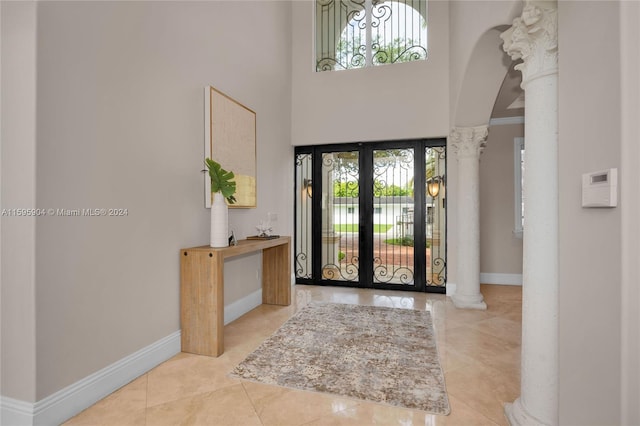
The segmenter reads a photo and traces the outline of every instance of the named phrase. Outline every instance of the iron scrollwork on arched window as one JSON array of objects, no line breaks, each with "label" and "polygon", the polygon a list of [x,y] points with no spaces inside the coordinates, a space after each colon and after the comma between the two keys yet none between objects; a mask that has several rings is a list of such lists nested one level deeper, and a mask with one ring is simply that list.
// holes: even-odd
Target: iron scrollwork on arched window
[{"label": "iron scrollwork on arched window", "polygon": [[396,0],[392,1],[372,0],[316,0],[316,71],[340,70],[395,63],[427,59],[427,0]]}]

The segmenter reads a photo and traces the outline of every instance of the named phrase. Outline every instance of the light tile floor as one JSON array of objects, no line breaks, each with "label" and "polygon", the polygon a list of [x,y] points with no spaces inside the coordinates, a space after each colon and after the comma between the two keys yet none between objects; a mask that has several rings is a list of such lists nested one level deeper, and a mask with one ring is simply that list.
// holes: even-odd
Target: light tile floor
[{"label": "light tile floor", "polygon": [[[420,293],[309,286],[296,286],[293,304],[288,307],[262,305],[225,327],[225,353],[217,358],[180,353],[69,420],[65,425],[149,425],[375,425],[507,425],[502,409],[505,402],[512,402],[519,394],[521,319],[521,287],[482,285],[482,291],[488,306],[487,311],[457,310],[446,296]],[[228,377],[229,371],[294,313],[312,300],[431,310],[451,408],[450,416],[432,415],[421,411],[397,408],[324,394],[301,391],[243,381]]]}]

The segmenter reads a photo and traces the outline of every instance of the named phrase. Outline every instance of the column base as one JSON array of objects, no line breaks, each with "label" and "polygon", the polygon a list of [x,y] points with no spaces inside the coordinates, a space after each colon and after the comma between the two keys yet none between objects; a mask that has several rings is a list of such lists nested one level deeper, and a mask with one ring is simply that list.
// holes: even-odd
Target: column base
[{"label": "column base", "polygon": [[530,414],[526,410],[521,401],[521,398],[518,399],[512,403],[505,404],[504,412],[508,422],[512,426],[547,426],[546,424]]},{"label": "column base", "polygon": [[454,294],[451,297],[453,303],[456,308],[463,309],[469,309],[486,310],[487,306],[483,299],[482,294],[475,295],[471,296]]}]

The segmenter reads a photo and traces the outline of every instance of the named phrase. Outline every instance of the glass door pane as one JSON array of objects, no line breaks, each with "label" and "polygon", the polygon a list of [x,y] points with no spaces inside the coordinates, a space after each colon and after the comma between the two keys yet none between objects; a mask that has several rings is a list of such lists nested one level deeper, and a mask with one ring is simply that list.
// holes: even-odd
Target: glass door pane
[{"label": "glass door pane", "polygon": [[310,280],[313,278],[312,271],[312,195],[312,153],[297,153],[296,158],[295,172],[296,174],[296,215],[295,220],[296,225],[295,244],[295,273],[296,279]]},{"label": "glass door pane", "polygon": [[349,286],[355,287],[423,291],[441,293],[446,292],[446,148],[444,139],[428,140],[389,141],[353,144],[297,147],[295,151],[296,166],[295,259],[296,282],[303,284]]},{"label": "glass door pane", "polygon": [[373,150],[373,283],[387,284],[414,285],[414,213],[415,209],[414,200],[414,149],[405,149]]},{"label": "glass door pane", "polygon": [[426,225],[426,259],[427,287],[444,287],[446,283],[446,215],[445,211],[446,205],[446,147],[428,147],[425,152],[426,172],[426,195],[425,199]]},{"label": "glass door pane", "polygon": [[322,279],[326,280],[349,281],[359,282],[359,178],[359,151],[323,152],[321,173],[322,177],[321,212]]}]

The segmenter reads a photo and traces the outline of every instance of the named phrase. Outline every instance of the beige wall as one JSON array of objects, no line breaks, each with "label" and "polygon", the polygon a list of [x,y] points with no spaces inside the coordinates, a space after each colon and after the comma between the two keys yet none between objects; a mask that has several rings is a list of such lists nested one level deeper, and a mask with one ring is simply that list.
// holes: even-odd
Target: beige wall
[{"label": "beige wall", "polygon": [[[1,130],[1,209],[36,208],[36,177],[35,173],[36,129],[36,6],[35,2],[1,2],[1,59],[2,63],[1,92],[2,125]],[[35,265],[35,240],[36,222],[34,217],[19,217],[2,215],[0,292],[1,304],[1,362],[0,387],[4,396],[31,402],[36,401],[36,356],[35,298],[36,286],[34,269]]]},{"label": "beige wall", "polygon": [[[35,252],[35,303],[28,306],[26,327],[35,320],[36,353],[26,331],[20,346],[7,351],[3,334],[3,354],[16,352],[27,360],[26,367],[7,377],[3,376],[3,394],[30,401],[38,400],[178,330],[179,326],[179,248],[208,243],[209,215],[203,204],[203,86],[211,84],[256,110],[258,119],[258,209],[230,211],[230,225],[240,237],[255,233],[254,225],[270,212],[278,214],[275,232],[291,233],[291,169],[272,165],[292,156],[290,137],[290,4],[285,2],[41,2],[37,7],[37,124],[23,127],[37,130],[36,144],[27,144],[17,170],[2,168],[3,193],[10,188],[5,182],[26,179],[21,185],[35,184],[36,204],[42,208],[128,208],[126,217],[45,217],[37,219]],[[260,255],[227,262],[228,303],[259,288]],[[3,265],[10,260],[6,250],[29,235],[3,234]],[[11,151],[3,145],[3,162],[12,160]],[[8,319],[15,328],[18,314]],[[27,35],[35,36],[32,23]],[[35,358],[36,369],[27,362]],[[23,282],[8,282],[14,288]],[[15,199],[23,204],[30,200]]]},{"label": "beige wall", "polygon": [[313,32],[314,1],[293,1],[292,88],[292,144],[299,145],[447,136],[449,119],[448,75],[449,71],[448,20],[448,2],[428,2],[428,60],[408,63],[334,72],[315,72]]},{"label": "beige wall", "polygon": [[622,343],[621,348],[622,352],[621,367],[622,390],[621,401],[622,410],[621,424],[640,424],[640,347],[640,273],[640,224],[638,220],[640,216],[640,198],[637,193],[640,186],[640,123],[637,118],[640,114],[640,45],[640,29],[637,24],[640,20],[640,4],[636,2],[624,2],[620,6],[621,24],[620,38],[622,70],[621,74],[622,114],[621,173],[620,191],[622,224],[622,305],[621,316],[622,324],[621,335]]},{"label": "beige wall", "polygon": [[621,294],[621,209],[581,209],[581,173],[620,166],[620,130],[621,98],[619,78],[620,63],[619,44],[619,4],[615,2],[559,2],[559,187],[560,191],[559,216],[559,386],[560,424],[585,425],[620,424]]},{"label": "beige wall", "polygon": [[515,201],[514,178],[514,138],[524,136],[524,126],[519,123],[509,125],[495,125],[490,127],[487,145],[480,158],[480,269],[482,273],[522,274],[522,239],[514,236],[514,207]]}]

